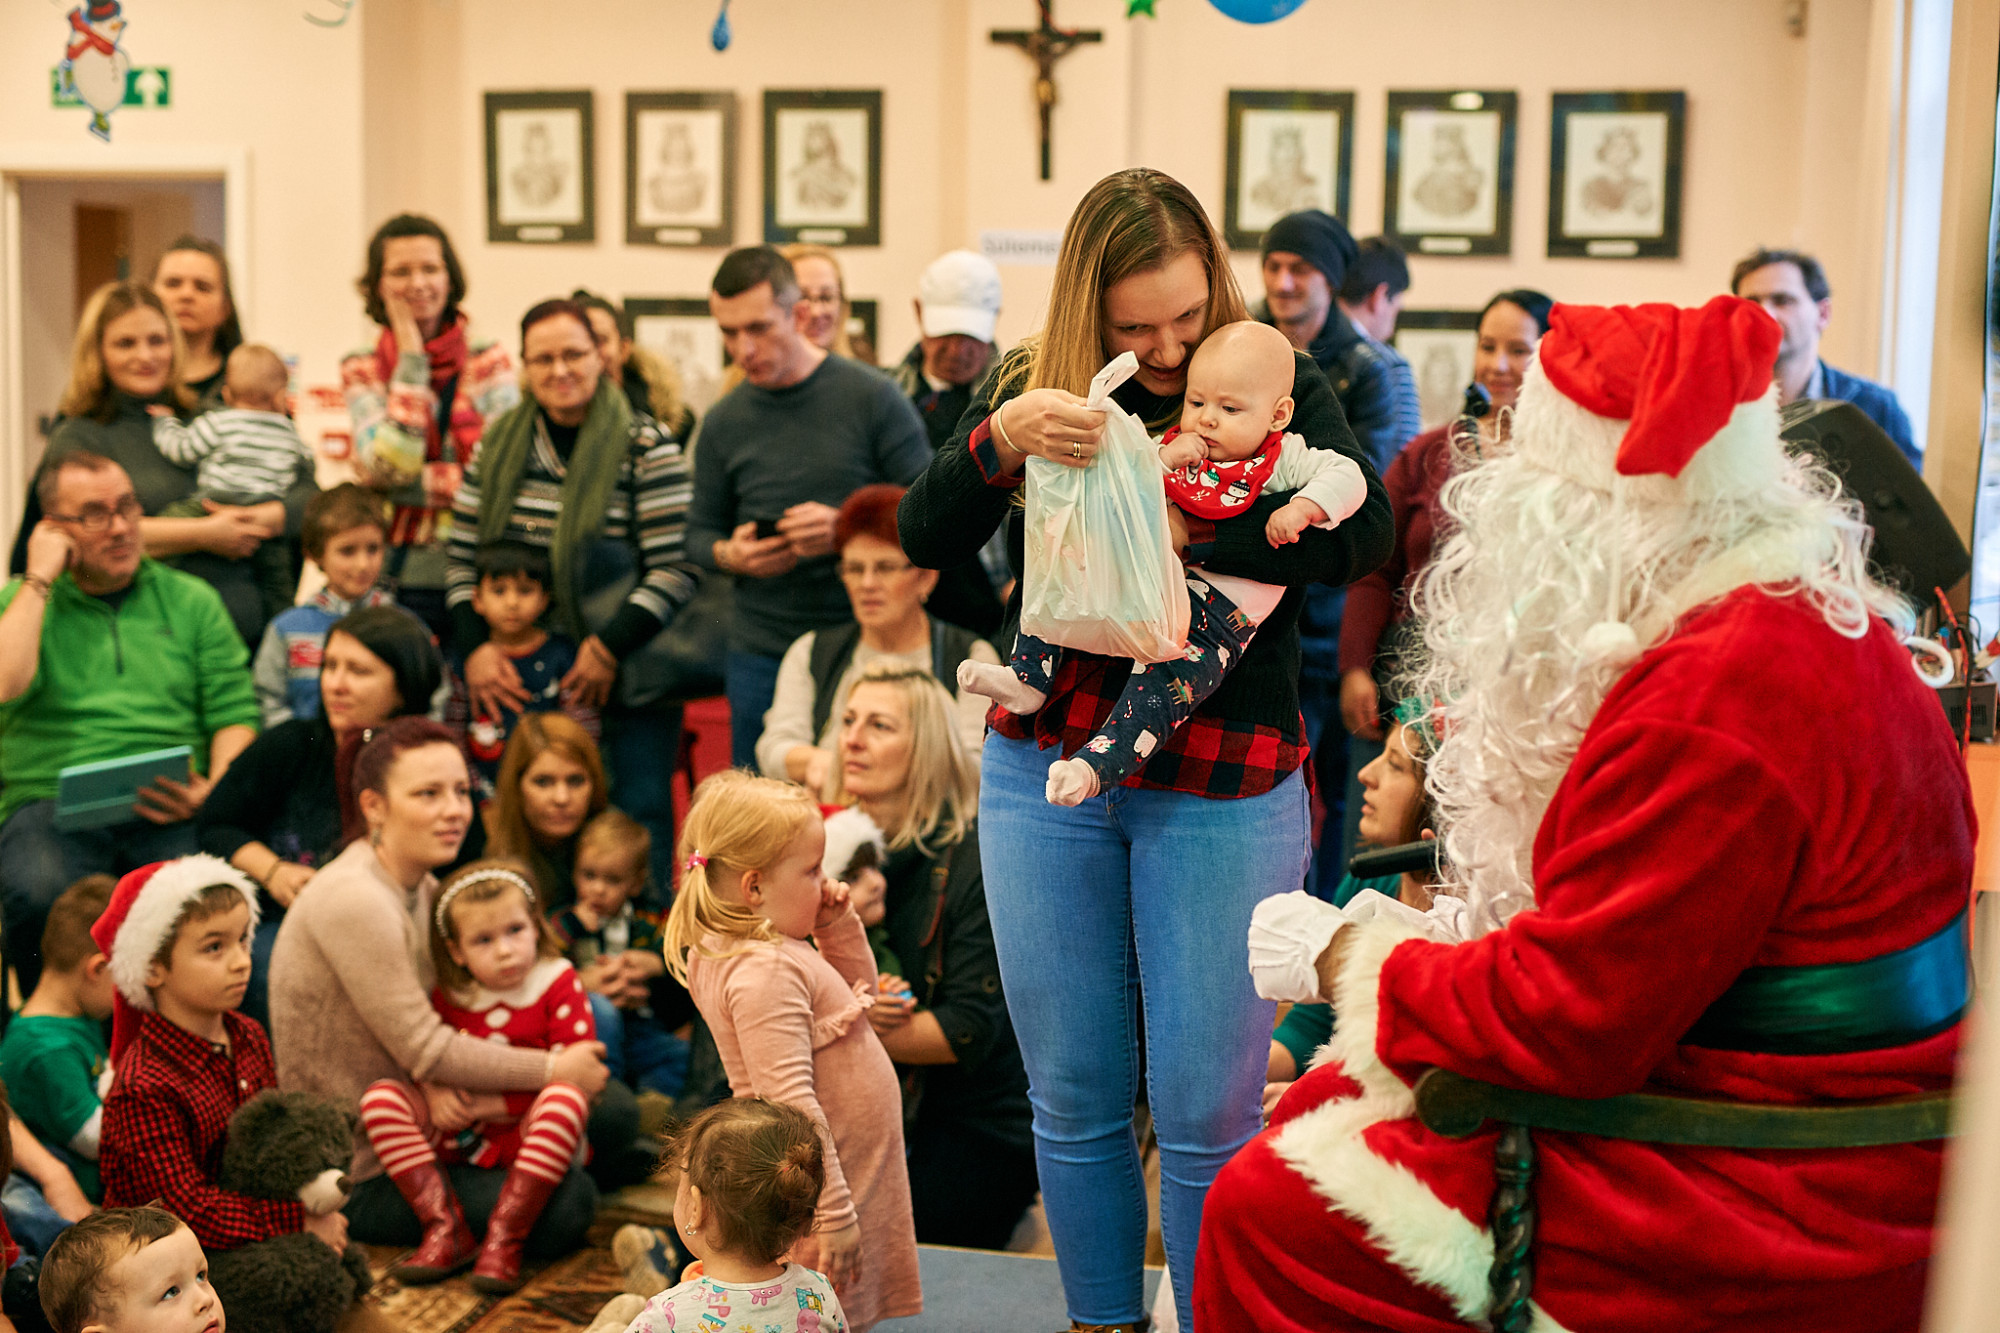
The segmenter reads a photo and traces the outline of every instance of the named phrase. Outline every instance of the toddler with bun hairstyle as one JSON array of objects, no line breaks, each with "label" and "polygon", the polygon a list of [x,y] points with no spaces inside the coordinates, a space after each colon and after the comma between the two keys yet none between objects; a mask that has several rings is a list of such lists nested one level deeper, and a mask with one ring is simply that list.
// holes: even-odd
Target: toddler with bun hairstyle
[{"label": "toddler with bun hairstyle", "polygon": [[854,1330],[922,1311],[922,1299],[903,1139],[900,1089],[893,1065],[865,1017],[877,978],[874,960],[844,884],[827,881],[822,870],[826,830],[816,803],[803,787],[729,770],[701,783],[680,835],[681,883],[664,933],[667,968],[684,981],[713,1034],[734,1095],[788,1105],[807,1115],[820,1137],[825,1165],[813,1229],[799,1238],[786,1257],[828,1277]]},{"label": "toddler with bun hairstyle", "polygon": [[832,1286],[823,1275],[785,1257],[811,1228],[824,1181],[823,1148],[815,1122],[793,1106],[752,1098],[737,1098],[706,1109],[689,1122],[670,1146],[662,1180],[675,1179],[674,1219],[684,1246],[698,1257],[679,1284],[651,1299],[630,1325],[627,1333],[676,1333],[680,1330],[754,1328],[760,1333],[846,1333],[850,1326]]}]

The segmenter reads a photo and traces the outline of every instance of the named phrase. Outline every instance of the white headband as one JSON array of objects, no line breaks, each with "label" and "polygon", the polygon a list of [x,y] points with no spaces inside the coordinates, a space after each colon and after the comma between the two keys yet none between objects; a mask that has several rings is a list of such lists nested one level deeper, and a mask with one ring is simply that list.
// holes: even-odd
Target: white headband
[{"label": "white headband", "polygon": [[532,910],[536,903],[535,891],[527,879],[515,871],[499,867],[481,870],[454,881],[440,896],[435,909],[435,923],[439,932],[450,937],[447,913],[450,905],[461,890],[475,884],[491,881],[500,881],[514,884],[524,893]]}]

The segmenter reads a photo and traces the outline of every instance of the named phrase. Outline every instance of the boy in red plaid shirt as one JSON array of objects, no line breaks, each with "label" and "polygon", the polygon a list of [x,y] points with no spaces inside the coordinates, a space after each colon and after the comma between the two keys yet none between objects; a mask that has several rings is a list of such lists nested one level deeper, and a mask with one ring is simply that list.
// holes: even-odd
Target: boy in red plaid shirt
[{"label": "boy in red plaid shirt", "polygon": [[115,1082],[104,1106],[100,1166],[109,1208],[157,1202],[184,1221],[205,1250],[221,1251],[305,1229],[339,1252],[345,1248],[346,1218],[338,1211],[313,1218],[294,1200],[263,1200],[235,1193],[217,1185],[228,1119],[243,1102],[276,1082],[269,1040],[260,1024],[237,1013],[251,972],[249,944],[258,916],[256,888],[247,877],[216,857],[193,855],[141,868],[123,877],[91,934],[108,956],[117,993],[111,1049]]}]

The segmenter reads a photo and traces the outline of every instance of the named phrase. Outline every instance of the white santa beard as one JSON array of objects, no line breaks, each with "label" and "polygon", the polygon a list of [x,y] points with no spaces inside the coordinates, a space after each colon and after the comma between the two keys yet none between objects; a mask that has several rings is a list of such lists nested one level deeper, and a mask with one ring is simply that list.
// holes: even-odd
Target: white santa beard
[{"label": "white santa beard", "polygon": [[1436,548],[1411,600],[1425,634],[1408,692],[1446,701],[1441,743],[1425,772],[1451,863],[1444,888],[1467,899],[1477,929],[1492,930],[1532,903],[1531,854],[1536,830],[1607,691],[1630,664],[1630,657],[1598,658],[1585,650],[1586,633],[1613,615],[1633,628],[1641,651],[1666,638],[1688,610],[1748,584],[1809,596],[1833,629],[1852,638],[1866,632],[1870,613],[1907,622],[1907,606],[1865,572],[1868,531],[1830,473],[1809,458],[1786,455],[1778,441],[1774,396],[1740,406],[1728,426],[1678,477],[1618,478],[1612,465],[1625,425],[1591,415],[1554,391],[1535,368],[1524,385],[1513,450],[1492,459],[1464,459],[1440,496],[1450,533]]}]

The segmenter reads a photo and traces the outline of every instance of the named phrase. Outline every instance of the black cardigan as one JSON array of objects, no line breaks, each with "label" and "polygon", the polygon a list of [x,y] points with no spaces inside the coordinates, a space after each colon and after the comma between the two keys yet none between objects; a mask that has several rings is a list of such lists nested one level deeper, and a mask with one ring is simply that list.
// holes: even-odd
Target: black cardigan
[{"label": "black cardigan", "polygon": [[1033,1146],[1027,1075],[1002,992],[996,947],[985,902],[976,828],[932,859],[911,848],[890,854],[883,868],[887,886],[883,927],[920,1007],[934,1013],[958,1061],[952,1064],[897,1067],[917,1122],[945,1121],[979,1129],[990,1138],[1024,1149]]},{"label": "black cardigan", "polygon": [[[283,859],[318,869],[342,848],[335,766],[337,743],[332,727],[322,718],[290,720],[262,733],[229,766],[196,815],[200,850],[227,860],[249,842],[262,842]],[[283,910],[265,893],[260,895],[264,919],[275,920]]]},{"label": "black cardigan", "polygon": [[[1354,461],[1368,483],[1362,507],[1332,530],[1308,528],[1296,543],[1273,549],[1264,535],[1268,518],[1288,497],[1262,496],[1245,514],[1215,523],[1212,546],[1187,551],[1190,560],[1216,572],[1290,587],[1240,661],[1195,715],[1272,727],[1294,740],[1300,739],[1298,618],[1304,585],[1317,582],[1341,587],[1373,571],[1387,559],[1393,543],[1393,518],[1381,480],[1355,440],[1330,385],[1312,358],[1295,352],[1294,417],[1287,429],[1303,436],[1309,447],[1334,449]],[[998,390],[1028,353],[1016,348],[980,384],[951,441],[910,488],[898,511],[899,533],[907,558],[925,568],[942,568],[970,559],[1005,520],[1009,557],[1017,582],[1008,608],[1010,622],[1018,621],[1023,561],[1023,508],[1013,503],[1018,489],[988,485],[969,448],[973,431],[1016,392]],[[1178,419],[1182,397],[1151,395],[1133,378],[1113,393],[1113,400],[1156,430]],[[1121,682],[1113,676],[1104,687],[1115,691]]]}]

